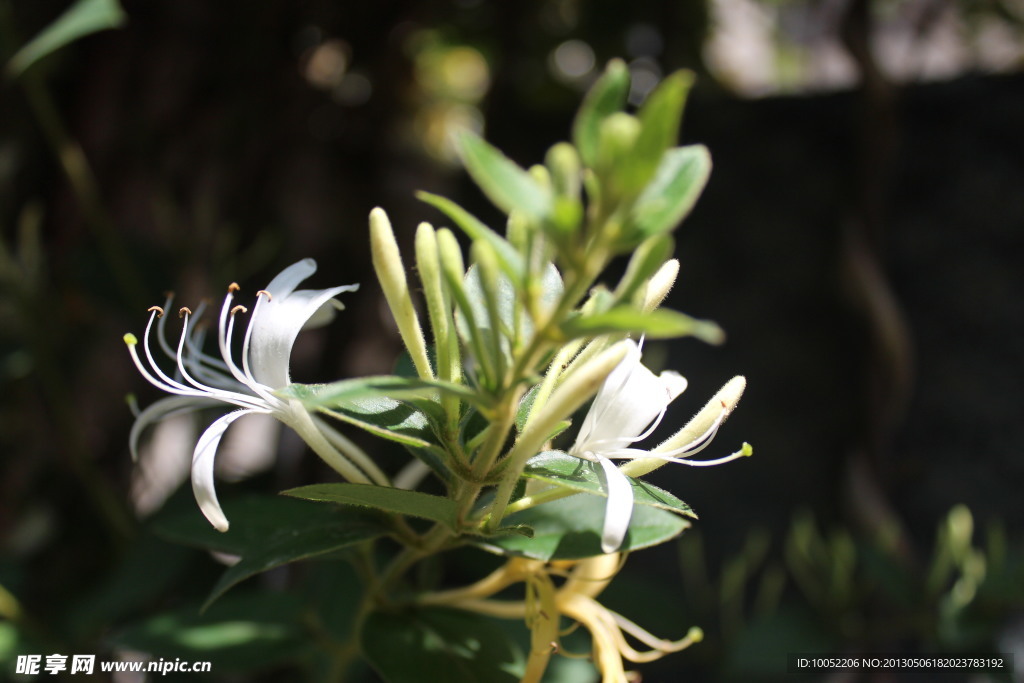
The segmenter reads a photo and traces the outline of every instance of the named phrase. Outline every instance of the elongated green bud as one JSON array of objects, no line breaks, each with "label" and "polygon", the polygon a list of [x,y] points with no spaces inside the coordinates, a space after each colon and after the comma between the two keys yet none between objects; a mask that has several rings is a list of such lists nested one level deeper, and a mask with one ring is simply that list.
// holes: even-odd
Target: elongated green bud
[{"label": "elongated green bud", "polygon": [[389,219],[383,209],[375,208],[370,212],[370,236],[373,265],[390,309],[419,376],[425,379],[433,379],[434,376],[427,353],[423,332],[411,298],[405,274],[405,270]]}]

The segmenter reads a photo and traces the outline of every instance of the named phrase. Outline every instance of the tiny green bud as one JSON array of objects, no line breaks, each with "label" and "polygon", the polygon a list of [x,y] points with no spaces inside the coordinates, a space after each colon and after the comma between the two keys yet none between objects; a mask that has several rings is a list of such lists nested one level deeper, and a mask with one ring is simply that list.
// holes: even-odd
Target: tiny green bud
[{"label": "tiny green bud", "polygon": [[603,121],[600,128],[600,141],[598,161],[598,167],[607,173],[614,172],[617,164],[630,155],[633,149],[641,130],[640,121],[634,116],[621,112],[616,112]]},{"label": "tiny green bud", "polygon": [[552,178],[547,168],[539,164],[531,166],[528,170],[529,173],[538,184],[546,188],[551,188],[552,184]]},{"label": "tiny green bud", "polygon": [[546,155],[546,164],[551,177],[552,186],[557,196],[579,198],[581,186],[581,163],[578,152],[571,144],[563,142],[552,146]]}]

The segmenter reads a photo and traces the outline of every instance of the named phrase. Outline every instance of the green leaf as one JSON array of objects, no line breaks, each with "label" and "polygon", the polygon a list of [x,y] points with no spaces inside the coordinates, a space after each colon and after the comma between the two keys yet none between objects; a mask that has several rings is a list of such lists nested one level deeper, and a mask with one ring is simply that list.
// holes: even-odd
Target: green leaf
[{"label": "green leaf", "polygon": [[211,661],[212,670],[219,675],[234,671],[265,670],[270,667],[305,657],[313,650],[314,643],[302,621],[304,606],[292,596],[281,593],[259,593],[226,598],[202,614],[198,605],[190,605],[145,619],[121,630],[111,638],[111,646],[141,652],[171,660],[175,658],[198,661]]},{"label": "green leaf", "polygon": [[467,170],[486,195],[498,207],[507,213],[516,210],[538,223],[544,222],[552,213],[553,198],[550,188],[543,186],[529,173],[507,158],[504,154],[475,134],[465,131],[459,138],[460,155]]},{"label": "green leaf", "polygon": [[185,506],[176,500],[169,509],[158,514],[151,523],[154,534],[167,540],[240,556],[240,560],[225,572],[214,587],[204,607],[208,606],[237,583],[254,575],[282,565],[339,551],[353,544],[384,535],[390,531],[389,520],[378,513],[351,507],[330,506],[278,496],[253,496],[226,501],[223,506],[231,525],[227,532],[216,532],[193,504]]},{"label": "green leaf", "polygon": [[670,149],[663,155],[652,180],[643,191],[634,205],[629,218],[629,223],[641,239],[672,230],[691,210],[710,176],[711,160],[707,149],[701,144]]},{"label": "green leaf", "polygon": [[18,77],[28,68],[40,60],[75,40],[97,32],[122,26],[128,19],[117,0],[79,0],[26,44],[11,58],[7,65],[7,71],[10,77]]},{"label": "green leaf", "polygon": [[311,407],[333,407],[346,405],[357,399],[373,398],[410,399],[431,399],[439,390],[471,402],[477,400],[477,394],[464,386],[436,380],[427,380],[415,378],[385,375],[349,379],[329,384],[292,384],[278,391],[279,395],[300,400],[304,405]]},{"label": "green leaf", "polygon": [[335,519],[319,524],[306,524],[300,527],[281,527],[258,544],[245,550],[240,560],[226,571],[214,586],[203,607],[204,610],[231,588],[247,578],[283,565],[333,553],[358,543],[376,538],[382,535],[385,529],[378,518],[350,508],[335,509]]},{"label": "green leaf", "polygon": [[415,196],[422,201],[433,206],[445,214],[473,240],[482,240],[488,242],[493,248],[504,271],[514,280],[519,280],[523,271],[523,262],[521,256],[510,243],[456,203],[446,198],[420,190]]},{"label": "green leaf", "polygon": [[440,676],[446,683],[513,683],[519,680],[525,669],[525,655],[495,620],[472,612],[441,608],[424,608],[399,612],[374,611],[367,617],[362,633],[362,650],[367,659],[380,676],[390,683],[421,683],[428,678]]},{"label": "green leaf", "polygon": [[[602,554],[601,539],[606,503],[606,498],[590,495],[575,495],[514,513],[501,521],[503,526],[527,525],[535,530],[532,538],[512,534],[476,540],[476,544],[490,551],[505,555],[522,556],[546,561],[560,559],[579,559]],[[691,525],[681,516],[652,506],[635,504],[628,532],[620,550],[635,550],[656,545],[672,539]]]},{"label": "green leaf", "polygon": [[441,523],[453,529],[456,525],[458,507],[454,500],[421,492],[364,484],[335,483],[310,485],[283,491],[284,495],[310,500],[371,507],[391,513],[422,518]]},{"label": "green leaf", "polygon": [[[560,451],[549,451],[540,454],[531,459],[524,470],[523,476],[532,479],[581,492],[608,496],[602,485],[598,468],[595,463],[577,458]],[[695,514],[690,506],[669,492],[653,485],[635,478],[628,477],[633,490],[634,504],[645,505],[696,518]]]},{"label": "green leaf", "polygon": [[604,312],[574,317],[563,323],[562,330],[567,338],[590,337],[608,333],[626,333],[643,334],[652,339],[672,338],[686,336],[694,336],[709,343],[721,343],[725,335],[714,322],[698,320],[679,312],[662,308],[649,312],[642,311],[631,306],[621,305]]},{"label": "green leaf", "polygon": [[423,412],[408,404],[387,397],[371,397],[339,401],[334,407],[325,411],[333,417],[361,428],[375,435],[412,447],[423,448],[436,445],[437,441],[429,419]]},{"label": "green leaf", "polygon": [[314,503],[280,496],[247,496],[223,501],[222,507],[231,524],[228,532],[219,532],[202,516],[192,497],[190,488],[186,487],[149,521],[153,533],[163,539],[199,548],[236,555],[242,555],[254,548],[258,548],[279,535],[288,536],[294,532],[301,533],[334,526],[377,524],[378,534],[388,533],[389,528],[387,520],[366,511],[319,505]]},{"label": "green leaf", "polygon": [[587,94],[574,121],[572,133],[573,141],[586,167],[593,168],[598,158],[601,125],[608,116],[621,110],[625,103],[630,81],[628,68],[624,62],[618,59],[613,59],[608,64],[604,73],[595,83]]},{"label": "green leaf", "polygon": [[684,71],[677,71],[665,79],[647,97],[637,115],[640,121],[641,129],[628,164],[628,170],[624,175],[628,184],[628,191],[639,191],[652,177],[666,151],[677,143],[682,114],[687,94],[694,80],[692,72]]}]

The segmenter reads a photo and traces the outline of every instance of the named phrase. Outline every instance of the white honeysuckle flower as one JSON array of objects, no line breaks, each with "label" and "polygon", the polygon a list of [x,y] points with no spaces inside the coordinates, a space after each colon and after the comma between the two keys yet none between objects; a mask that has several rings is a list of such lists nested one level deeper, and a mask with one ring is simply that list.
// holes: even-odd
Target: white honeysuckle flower
[{"label": "white honeysuckle flower", "polygon": [[[143,358],[138,352],[138,339],[130,332],[124,338],[136,367],[146,380],[172,396],[156,402],[139,413],[128,438],[133,459],[137,458],[139,438],[146,427],[172,414],[226,404],[239,408],[215,420],[199,438],[192,457],[192,487],[201,511],[217,530],[227,531],[229,524],[217,500],[214,484],[214,460],[219,443],[229,426],[240,418],[253,413],[269,414],[296,431],[321,458],[350,482],[389,485],[388,479],[362,450],[318,416],[311,414],[298,400],[285,398],[274,393],[290,384],[289,366],[292,347],[300,330],[326,324],[341,305],[334,297],[358,289],[358,285],[348,285],[319,290],[296,290],[297,286],[316,271],[316,261],[307,258],[284,269],[257,296],[241,348],[241,366],[235,360],[232,344],[236,316],[249,310],[233,303],[239,285],[232,282],[220,310],[217,333],[220,358],[202,352],[205,331],[198,322],[206,305],[201,305],[194,315],[189,308],[181,308],[182,330],[175,348],[167,341],[165,308],[152,306],[142,342]],[[171,375],[164,371],[154,355],[149,338],[154,335],[160,348],[176,366]],[[172,299],[169,295],[164,307],[169,307]]]},{"label": "white honeysuckle flower", "polygon": [[648,437],[660,423],[669,404],[686,389],[687,381],[676,372],[666,371],[657,376],[643,365],[641,347],[628,339],[629,349],[625,357],[607,377],[598,392],[584,420],[570,455],[598,463],[608,497],[602,536],[602,550],[606,553],[615,552],[621,546],[629,526],[633,505],[633,495],[630,479],[610,460],[621,459],[655,458],[669,462],[701,466],[716,465],[750,454],[749,447],[725,457],[707,461],[693,461],[686,458],[701,451],[710,443],[727,414],[725,409],[708,429],[688,444],[664,453],[630,447],[635,443]]}]

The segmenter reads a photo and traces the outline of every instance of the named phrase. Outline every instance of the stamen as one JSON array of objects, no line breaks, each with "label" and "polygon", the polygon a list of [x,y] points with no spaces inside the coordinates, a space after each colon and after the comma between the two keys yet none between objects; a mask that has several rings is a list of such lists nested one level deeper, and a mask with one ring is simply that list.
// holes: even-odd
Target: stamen
[{"label": "stamen", "polygon": [[191,315],[192,313],[191,309],[187,307],[181,307],[179,310],[179,318],[183,318],[187,315]]},{"label": "stamen", "polygon": [[[753,450],[749,443],[744,443],[740,450],[729,455],[714,460],[698,461],[683,459],[678,459],[672,458],[668,459],[670,462],[695,466],[714,466],[722,464],[744,457],[748,457],[753,455]],[[658,457],[656,454],[654,457]]]},{"label": "stamen", "polygon": [[277,401],[272,396],[266,387],[256,380],[250,368],[249,355],[250,344],[255,322],[263,301],[259,294],[267,294],[269,299],[269,293],[264,290],[260,290],[257,294],[257,298],[246,331],[243,343],[242,354],[242,368],[246,378],[245,383],[251,388],[269,401]]},{"label": "stamen", "polygon": [[239,313],[247,313],[248,309],[242,305],[235,305],[230,311],[230,315],[233,316]]},{"label": "stamen", "polygon": [[[248,408],[261,408],[266,409],[266,405],[256,397],[251,396],[228,390],[214,388],[201,383],[191,376],[186,369],[183,357],[183,349],[185,348],[188,334],[188,321],[186,320],[177,348],[176,359],[178,369],[184,379],[197,389],[209,396]],[[192,313],[186,308],[182,308],[184,315]]]},{"label": "stamen", "polygon": [[261,295],[266,295],[268,301],[272,301],[272,295],[269,291],[265,290],[259,290],[256,294],[257,298]]},{"label": "stamen", "polygon": [[[222,356],[231,375],[239,382],[248,385],[246,377],[233,361],[231,350],[231,340],[235,317],[233,313],[237,312],[230,307],[233,300],[233,292],[239,289],[237,283],[232,283],[229,287],[222,306],[218,324],[218,345]],[[232,312],[229,323],[229,311]]]},{"label": "stamen", "polygon": [[152,306],[147,309],[147,312],[156,312],[158,318],[162,318],[165,312],[164,309],[159,306]]}]

